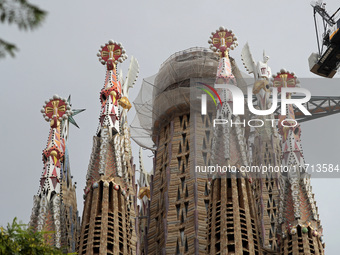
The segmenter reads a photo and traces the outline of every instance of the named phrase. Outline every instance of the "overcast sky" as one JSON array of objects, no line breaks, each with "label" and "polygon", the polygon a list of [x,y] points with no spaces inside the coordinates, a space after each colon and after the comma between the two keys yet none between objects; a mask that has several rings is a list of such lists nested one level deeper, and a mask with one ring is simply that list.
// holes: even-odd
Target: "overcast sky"
[{"label": "overcast sky", "polygon": [[[20,49],[16,57],[0,60],[0,160],[1,164],[0,191],[1,210],[0,215],[0,225],[8,224],[15,216],[28,223],[33,203],[33,195],[37,193],[43,165],[41,158],[41,154],[46,145],[50,125],[44,120],[40,111],[45,100],[56,94],[66,97],[71,93],[73,108],[86,108],[85,112],[75,117],[81,129],[71,126],[70,130],[69,147],[71,171],[77,184],[78,209],[82,215],[83,203],[82,196],[89,159],[92,147],[92,138],[96,131],[100,109],[99,94],[104,82],[105,69],[97,59],[96,54],[100,46],[111,39],[122,43],[128,55],[137,57],[140,65],[140,77],[130,93],[131,102],[137,94],[143,78],[155,74],[162,62],[175,52],[194,46],[208,47],[209,34],[221,25],[233,30],[239,40],[240,46],[230,53],[241,70],[245,71],[241,62],[240,52],[244,44],[248,41],[255,60],[261,60],[263,48],[270,57],[269,65],[274,73],[284,68],[295,72],[299,78],[317,78],[308,70],[308,56],[317,50],[312,9],[309,0],[209,1],[205,0],[139,1],[60,1],[32,1],[49,12],[47,18],[42,27],[33,32],[19,32],[15,26],[0,26],[0,37],[16,44]],[[339,151],[340,137],[339,132],[340,114],[312,121],[302,125],[302,142],[305,158],[308,163],[340,164]],[[313,179],[312,184],[324,231],[327,254],[337,254],[340,224],[338,218],[340,214],[340,179]],[[311,91],[312,95],[340,95],[340,82],[335,80],[331,83],[325,79],[321,79],[318,86],[304,87]],[[327,8],[331,14],[338,8],[339,1],[327,1]],[[129,61],[122,64],[126,74]],[[138,158],[135,154],[136,164]],[[338,73],[335,78],[340,78]]]}]

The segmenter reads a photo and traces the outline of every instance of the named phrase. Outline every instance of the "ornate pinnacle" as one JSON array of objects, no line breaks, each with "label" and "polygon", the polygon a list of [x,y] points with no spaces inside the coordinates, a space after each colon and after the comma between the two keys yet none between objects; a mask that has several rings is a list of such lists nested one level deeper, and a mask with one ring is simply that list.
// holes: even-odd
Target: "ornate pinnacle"
[{"label": "ornate pinnacle", "polygon": [[237,38],[232,31],[227,29],[222,26],[219,29],[214,32],[211,33],[210,40],[207,41],[210,45],[211,50],[218,53],[222,57],[224,57],[228,55],[229,50],[232,50],[238,45]]},{"label": "ornate pinnacle", "polygon": [[65,119],[69,118],[72,114],[71,108],[68,101],[66,99],[62,98],[57,95],[55,95],[50,99],[45,101],[45,105],[44,105],[42,110],[41,111],[46,121],[50,122],[51,127],[54,128],[58,127],[63,119]]},{"label": "ornate pinnacle", "polygon": [[275,75],[273,75],[270,81],[270,85],[278,88],[278,91],[280,94],[282,87],[298,87],[299,81],[296,76],[295,73],[284,70],[286,69],[282,69]]},{"label": "ornate pinnacle", "polygon": [[125,51],[121,43],[114,42],[113,40],[109,40],[109,42],[104,45],[102,45],[97,56],[99,57],[99,61],[104,65],[106,64],[108,70],[113,70],[116,66],[118,62],[122,63],[126,58],[127,60],[127,54],[126,56]]}]

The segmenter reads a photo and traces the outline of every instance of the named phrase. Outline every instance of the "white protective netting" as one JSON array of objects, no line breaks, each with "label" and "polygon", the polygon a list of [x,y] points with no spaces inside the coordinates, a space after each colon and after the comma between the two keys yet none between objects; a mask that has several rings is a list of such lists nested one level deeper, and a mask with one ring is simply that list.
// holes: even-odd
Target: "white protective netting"
[{"label": "white protective netting", "polygon": [[140,146],[149,149],[154,150],[154,144],[152,140],[152,123],[153,97],[154,81],[157,74],[147,78],[144,78],[138,95],[133,103],[136,111],[136,114],[130,126],[130,130],[132,139]]},{"label": "white protective netting", "polygon": [[[165,120],[169,109],[180,111],[190,105],[190,81],[197,78],[208,79],[215,79],[219,60],[219,56],[207,48],[195,47],[182,51],[178,52],[170,56],[161,66],[158,73],[148,78],[144,78],[138,95],[133,103],[136,110],[136,115],[130,126],[131,134],[132,139],[140,146],[154,151],[153,130],[156,120],[158,122]],[[242,82],[238,80],[238,85],[241,89],[245,89],[247,85],[242,78]],[[233,71],[237,71],[240,77],[245,78],[250,76],[237,69]]]}]

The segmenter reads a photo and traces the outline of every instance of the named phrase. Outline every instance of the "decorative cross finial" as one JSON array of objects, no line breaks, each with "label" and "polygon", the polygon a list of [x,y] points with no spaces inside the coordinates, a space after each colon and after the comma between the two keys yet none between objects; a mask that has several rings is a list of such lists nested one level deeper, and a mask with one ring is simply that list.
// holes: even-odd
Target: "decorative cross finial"
[{"label": "decorative cross finial", "polygon": [[99,61],[104,65],[106,64],[108,70],[113,70],[116,66],[118,62],[122,63],[126,58],[127,60],[127,54],[126,56],[125,51],[121,43],[118,43],[112,40],[108,40],[110,41],[104,45],[102,45],[97,56],[99,57]]},{"label": "decorative cross finial", "polygon": [[57,95],[55,95],[50,99],[45,101],[45,105],[44,105],[42,110],[41,111],[46,121],[50,122],[51,128],[55,128],[59,126],[62,119],[66,119],[73,114],[72,113],[71,108],[68,101],[66,99],[62,98]]},{"label": "decorative cross finial", "polygon": [[298,87],[299,81],[296,76],[295,73],[284,70],[286,69],[281,69],[277,74],[272,76],[271,83],[272,86],[278,88],[278,92],[281,93],[282,86],[283,87]]},{"label": "decorative cross finial", "polygon": [[215,32],[212,32],[210,38],[211,39],[207,41],[210,45],[211,50],[212,50],[219,53],[221,57],[226,57],[228,54],[229,50],[232,50],[238,45],[237,38],[232,31],[227,29],[222,26]]},{"label": "decorative cross finial", "polygon": [[[279,73],[278,71],[277,74],[272,76],[270,83],[271,86],[278,88],[278,92],[281,93],[282,88],[285,87],[285,88],[289,87],[294,88],[294,87],[298,87],[299,81],[293,72],[286,71],[285,69],[281,69]],[[289,118],[294,119],[295,119],[294,109],[293,109],[292,105],[287,105],[288,114]],[[286,114],[282,112],[281,111],[282,118],[279,120],[282,120],[286,118]],[[287,98],[291,98],[291,93],[287,93]]]}]

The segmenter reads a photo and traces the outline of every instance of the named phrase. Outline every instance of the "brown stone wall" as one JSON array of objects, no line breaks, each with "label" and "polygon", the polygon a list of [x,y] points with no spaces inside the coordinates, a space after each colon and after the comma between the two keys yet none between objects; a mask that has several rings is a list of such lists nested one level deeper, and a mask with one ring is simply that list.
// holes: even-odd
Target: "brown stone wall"
[{"label": "brown stone wall", "polygon": [[85,203],[80,241],[79,246],[79,254],[118,254],[122,255],[127,254],[133,254],[135,251],[135,244],[132,239],[132,229],[135,224],[131,224],[130,209],[125,198],[122,194],[121,189],[115,191],[113,181],[104,181],[102,180],[97,183],[100,185],[96,188],[92,188],[85,199]]},{"label": "brown stone wall", "polygon": [[[160,129],[158,135],[155,165],[155,170],[151,187],[151,198],[149,215],[148,242],[148,250],[147,254],[205,254],[206,250],[206,225],[208,198],[208,180],[205,178],[199,178],[191,171],[198,158],[202,166],[203,164],[203,153],[207,159],[207,151],[210,145],[210,140],[205,141],[206,150],[202,151],[204,133],[202,122],[205,120],[200,117],[194,120],[195,128],[191,126],[193,122],[190,121],[190,113],[177,115],[167,124]],[[191,141],[197,135],[201,137],[199,144],[194,145]],[[197,146],[199,155],[191,155],[190,153],[195,150],[191,146]]]},{"label": "brown stone wall", "polygon": [[207,254],[232,254],[243,255],[247,254],[255,255],[262,254],[256,216],[255,213],[254,203],[251,185],[247,179],[238,177],[238,179],[235,174],[230,174],[225,178],[217,178],[212,183],[211,200],[210,200],[208,220],[208,239]]},{"label": "brown stone wall", "polygon": [[[255,202],[259,226],[259,230],[261,234],[262,244],[263,247],[270,251],[278,251],[278,244],[277,235],[279,232],[278,216],[279,208],[279,195],[278,178],[280,178],[280,173],[272,173],[268,172],[263,174],[259,173],[254,177],[254,190]],[[253,150],[253,165],[256,166],[281,166],[281,161],[280,156],[281,154],[279,137],[275,137],[269,130],[268,134],[261,128],[255,130],[260,133],[256,133]]]},{"label": "brown stone wall", "polygon": [[78,217],[76,194],[75,187],[71,182],[68,186],[64,178],[61,184],[62,190],[62,195],[61,218],[62,242],[61,246],[65,252],[71,252],[75,251],[77,244],[79,240],[80,230],[80,225]]}]

